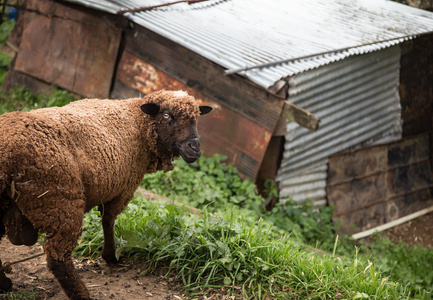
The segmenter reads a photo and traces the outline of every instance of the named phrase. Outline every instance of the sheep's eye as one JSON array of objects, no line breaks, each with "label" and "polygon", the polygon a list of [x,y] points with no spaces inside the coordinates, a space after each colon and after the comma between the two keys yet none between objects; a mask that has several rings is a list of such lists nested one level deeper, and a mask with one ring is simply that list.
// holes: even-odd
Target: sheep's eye
[{"label": "sheep's eye", "polygon": [[164,113],[163,116],[164,119],[169,119],[170,117],[169,113]]}]

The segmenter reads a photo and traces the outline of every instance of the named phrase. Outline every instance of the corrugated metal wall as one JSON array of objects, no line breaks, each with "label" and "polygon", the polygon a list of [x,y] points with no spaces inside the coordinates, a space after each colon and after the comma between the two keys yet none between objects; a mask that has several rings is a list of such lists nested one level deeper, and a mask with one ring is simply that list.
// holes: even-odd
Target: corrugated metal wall
[{"label": "corrugated metal wall", "polygon": [[309,198],[314,199],[318,205],[326,203],[326,186],[328,157],[333,154],[365,144],[372,144],[387,140],[400,139],[402,131],[400,98],[398,93],[400,60],[400,46],[396,46],[376,52],[352,57],[312,70],[294,76],[289,79],[289,101],[311,112],[321,119],[319,131],[311,132],[295,123],[288,123],[284,156],[276,179],[280,184],[281,197],[290,196],[296,201],[301,202]]}]

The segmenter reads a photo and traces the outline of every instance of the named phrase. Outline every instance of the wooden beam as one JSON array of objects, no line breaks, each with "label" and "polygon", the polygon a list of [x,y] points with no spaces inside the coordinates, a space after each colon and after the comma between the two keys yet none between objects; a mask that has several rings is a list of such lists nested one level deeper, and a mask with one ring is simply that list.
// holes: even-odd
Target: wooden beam
[{"label": "wooden beam", "polygon": [[319,127],[320,120],[313,114],[293,104],[288,101],[285,101],[285,104],[283,108],[282,115],[282,116],[291,121],[294,122],[298,123],[299,125],[304,127],[312,131],[316,131]]}]

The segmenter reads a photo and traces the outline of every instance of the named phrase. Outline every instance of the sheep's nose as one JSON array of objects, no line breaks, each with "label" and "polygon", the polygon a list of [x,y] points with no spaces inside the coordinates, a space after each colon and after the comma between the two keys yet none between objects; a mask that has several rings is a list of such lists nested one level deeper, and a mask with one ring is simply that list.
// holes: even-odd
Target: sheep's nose
[{"label": "sheep's nose", "polygon": [[196,152],[199,152],[200,150],[200,144],[198,139],[191,139],[193,140],[189,141],[188,146],[193,150]]}]

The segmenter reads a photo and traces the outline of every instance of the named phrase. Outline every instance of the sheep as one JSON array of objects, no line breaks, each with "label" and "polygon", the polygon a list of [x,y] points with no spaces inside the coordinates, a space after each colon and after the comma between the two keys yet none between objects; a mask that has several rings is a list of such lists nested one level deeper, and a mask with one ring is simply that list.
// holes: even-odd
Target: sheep
[{"label": "sheep", "polygon": [[[62,107],[37,109],[29,112],[11,112],[0,116],[0,221],[0,237],[6,234],[13,244],[32,245],[37,241],[39,231],[46,233],[44,249],[48,266],[69,299],[90,299],[90,294],[73,265],[71,254],[81,233],[84,213],[97,206],[101,213],[104,238],[102,257],[108,263],[117,263],[113,227],[116,218],[131,200],[145,173],[150,173],[160,170],[168,171],[173,169],[172,160],[180,155],[188,164],[195,161],[202,155],[196,127],[198,115],[205,115],[213,109],[208,106],[199,106],[193,97],[182,91],[167,91],[163,90],[140,98],[121,100],[107,100],[91,99],[79,100]],[[7,291],[13,285],[2,269],[0,275],[0,289]]]}]

